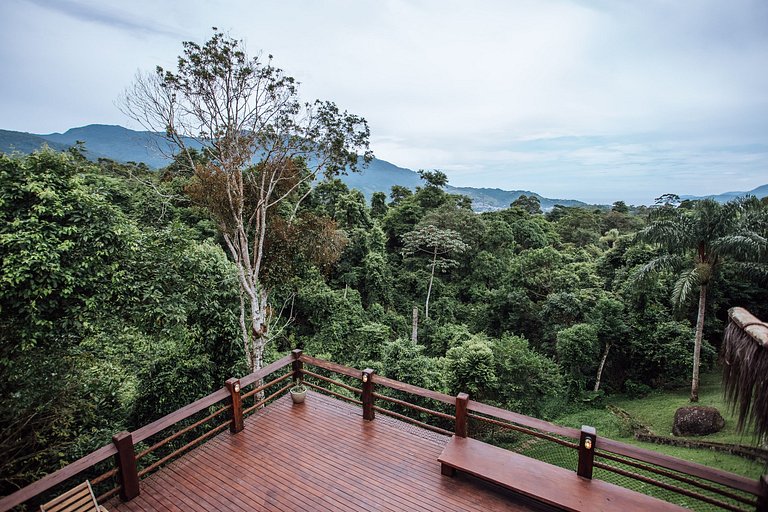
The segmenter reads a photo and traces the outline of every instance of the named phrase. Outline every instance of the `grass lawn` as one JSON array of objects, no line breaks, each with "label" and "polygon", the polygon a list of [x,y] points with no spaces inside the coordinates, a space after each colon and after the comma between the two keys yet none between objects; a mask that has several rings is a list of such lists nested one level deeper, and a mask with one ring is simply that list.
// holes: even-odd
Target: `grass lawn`
[{"label": "grass lawn", "polygon": [[[597,428],[597,434],[613,439],[670,455],[682,459],[702,464],[757,479],[766,469],[764,463],[747,460],[741,457],[704,449],[693,449],[641,442],[635,440],[626,425],[605,407],[585,410],[561,417],[556,422],[563,425],[579,428],[583,425],[589,425]],[[672,423],[676,409],[689,404],[690,388],[672,391],[660,391],[639,399],[632,399],[618,396],[607,399],[607,403],[625,410],[638,422],[649,427],[657,435],[671,437]],[[711,435],[693,438],[698,440],[748,445],[756,445],[750,432],[740,434],[736,432],[736,418],[732,415],[723,401],[720,374],[716,372],[702,375],[698,405],[716,407],[726,420],[725,428],[721,432]]]}]

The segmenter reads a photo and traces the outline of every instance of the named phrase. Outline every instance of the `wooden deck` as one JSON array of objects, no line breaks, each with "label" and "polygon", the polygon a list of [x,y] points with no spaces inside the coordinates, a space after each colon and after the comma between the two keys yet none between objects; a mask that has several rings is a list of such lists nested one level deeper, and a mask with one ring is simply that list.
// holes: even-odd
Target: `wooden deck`
[{"label": "wooden deck", "polygon": [[334,510],[431,511],[474,511],[478,512],[539,510],[515,495],[467,476],[452,478],[441,475],[438,458],[448,438],[406,424],[379,414],[374,421],[363,421],[361,408],[314,393],[308,393],[305,404],[294,406],[286,395],[245,421],[245,430],[235,435],[225,431],[141,482],[141,495],[130,502],[123,503],[116,499],[107,504],[108,510],[117,512],[167,510],[210,511],[277,510],[281,511]]}]

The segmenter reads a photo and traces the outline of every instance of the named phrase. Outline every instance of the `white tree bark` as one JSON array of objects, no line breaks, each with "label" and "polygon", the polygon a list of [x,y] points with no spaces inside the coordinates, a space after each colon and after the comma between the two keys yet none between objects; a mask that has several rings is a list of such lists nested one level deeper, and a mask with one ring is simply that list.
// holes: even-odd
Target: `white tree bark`
[{"label": "white tree bark", "polygon": [[607,343],[603,352],[596,376],[596,380],[593,392],[598,392],[600,386],[602,373],[609,353],[609,351],[612,345],[611,343]]}]

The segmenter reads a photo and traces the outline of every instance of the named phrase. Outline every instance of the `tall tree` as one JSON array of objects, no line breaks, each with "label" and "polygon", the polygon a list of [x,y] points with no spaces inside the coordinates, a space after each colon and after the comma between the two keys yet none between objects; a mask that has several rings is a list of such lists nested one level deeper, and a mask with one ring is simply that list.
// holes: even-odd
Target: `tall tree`
[{"label": "tall tree", "polygon": [[587,316],[588,320],[597,328],[597,336],[602,352],[596,373],[594,391],[597,392],[600,388],[603,373],[610,350],[614,344],[618,343],[627,336],[628,330],[624,318],[624,304],[617,298],[607,294],[600,297],[594,307]]},{"label": "tall tree", "polygon": [[426,225],[410,232],[403,236],[404,247],[403,255],[411,255],[419,253],[425,253],[431,256],[430,269],[430,277],[425,304],[425,317],[429,319],[429,303],[436,269],[443,270],[457,266],[458,262],[448,256],[465,252],[470,247],[462,241],[458,233],[449,229],[441,229],[433,225]]},{"label": "tall tree", "polygon": [[[251,370],[261,368],[270,320],[269,293],[262,274],[267,256],[265,248],[272,217],[283,216],[290,222],[295,217],[300,203],[310,192],[309,184],[320,172],[328,177],[346,169],[356,170],[359,162],[358,151],[362,151],[364,163],[372,157],[368,149],[369,129],[364,119],[341,111],[331,102],[302,103],[298,96],[298,82],[273,65],[271,56],[266,59],[248,56],[242,42],[218,32],[204,45],[185,41],[174,72],[157,66],[155,73],[139,74],[122,99],[123,110],[150,130],[163,132],[182,154],[189,155],[197,185],[194,198],[213,215],[237,269],[241,297],[240,320],[244,350]],[[199,148],[207,159],[196,163],[191,157],[191,148]]]},{"label": "tall tree", "polygon": [[755,204],[737,200],[724,204],[708,199],[694,202],[690,209],[671,208],[668,204],[658,210],[656,218],[636,235],[640,240],[659,245],[665,253],[653,259],[641,268],[638,277],[642,278],[650,273],[663,270],[678,271],[678,276],[673,288],[672,301],[678,305],[685,304],[694,290],[698,289],[698,305],[693,360],[693,370],[690,401],[698,402],[700,358],[708,289],[721,265],[729,257],[736,261],[756,261],[765,255],[768,245],[765,238],[753,230],[745,221],[749,219],[748,210]]},{"label": "tall tree", "polygon": [[542,214],[540,199],[534,195],[529,196],[522,194],[510,204],[510,207],[517,207],[521,208],[527,212],[531,214]]}]

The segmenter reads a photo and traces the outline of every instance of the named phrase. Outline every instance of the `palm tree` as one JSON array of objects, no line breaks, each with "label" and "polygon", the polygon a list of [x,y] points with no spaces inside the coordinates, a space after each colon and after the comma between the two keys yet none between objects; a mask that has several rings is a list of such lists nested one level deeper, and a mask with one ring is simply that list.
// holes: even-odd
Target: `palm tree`
[{"label": "palm tree", "polygon": [[672,294],[673,303],[679,306],[685,304],[694,290],[698,288],[699,295],[693,361],[693,372],[690,402],[698,402],[700,355],[703,333],[708,288],[724,259],[730,258],[752,273],[758,269],[754,264],[760,261],[766,253],[765,225],[765,215],[760,215],[760,222],[755,222],[755,212],[760,210],[759,202],[752,198],[735,200],[724,204],[708,199],[693,202],[689,208],[662,206],[654,213],[650,224],[636,235],[639,240],[659,245],[665,254],[653,259],[640,269],[637,277],[641,278],[655,272],[666,270],[679,272]]}]

